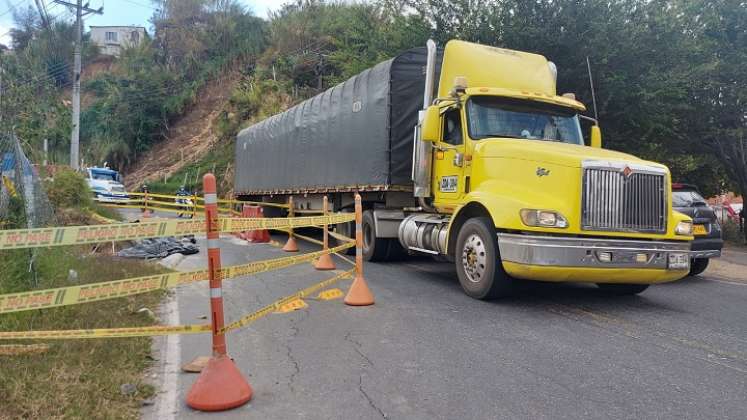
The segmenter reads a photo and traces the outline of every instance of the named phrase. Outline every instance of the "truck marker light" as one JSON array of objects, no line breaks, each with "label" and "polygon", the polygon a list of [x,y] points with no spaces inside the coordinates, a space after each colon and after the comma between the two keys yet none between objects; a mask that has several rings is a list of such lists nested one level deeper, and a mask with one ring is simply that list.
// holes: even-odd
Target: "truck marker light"
[{"label": "truck marker light", "polygon": [[436,155],[436,159],[439,160],[443,160],[445,156],[444,152],[442,151],[437,151]]},{"label": "truck marker light", "polygon": [[598,254],[598,258],[600,262],[602,262],[607,263],[612,262],[612,253],[610,252],[599,252]]},{"label": "truck marker light", "polygon": [[646,254],[644,253],[640,253],[636,254],[636,262],[639,263],[646,263],[648,259]]},{"label": "truck marker light", "polygon": [[691,221],[681,221],[676,225],[675,232],[678,235],[688,236],[691,236],[693,232],[693,225]]}]

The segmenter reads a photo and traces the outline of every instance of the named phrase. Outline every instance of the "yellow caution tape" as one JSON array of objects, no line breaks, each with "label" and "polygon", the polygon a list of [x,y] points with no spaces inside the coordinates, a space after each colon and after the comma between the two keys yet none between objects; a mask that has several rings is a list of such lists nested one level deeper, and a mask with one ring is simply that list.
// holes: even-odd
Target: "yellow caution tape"
[{"label": "yellow caution tape", "polygon": [[180,334],[196,334],[210,332],[212,329],[209,324],[194,324],[192,325],[164,326],[156,326],[92,329],[70,330],[40,331],[0,332],[0,340],[33,339],[76,339],[99,338],[133,337],[150,336],[156,336]]},{"label": "yellow caution tape", "polygon": [[35,354],[46,352],[49,348],[49,345],[45,344],[23,345],[18,345],[12,344],[10,345],[0,345],[0,356],[16,355]]},{"label": "yellow caution tape", "polygon": [[[296,238],[312,243],[319,245],[323,245],[323,241],[318,240],[310,237],[298,234],[294,232],[293,234]],[[333,232],[329,232],[331,236],[339,240],[348,241],[348,243],[352,243],[351,245],[345,248],[345,249],[354,247],[355,240],[347,237],[343,235],[336,234]],[[354,265],[356,263],[349,258],[343,255],[338,254],[338,251],[332,252],[339,255],[338,257],[349,263]]]},{"label": "yellow caution tape", "polygon": [[208,279],[208,270],[197,270],[193,271],[147,276],[97,283],[59,288],[0,295],[0,314],[46,308],[79,304],[116,298],[144,293]]},{"label": "yellow caution tape", "polygon": [[[0,230],[0,250],[83,244],[151,238],[169,236],[178,236],[203,233],[205,229],[204,219],[177,220],[171,219],[161,219],[157,221],[149,221],[137,223],[122,223],[98,225],[9,230]],[[341,213],[325,216],[304,217],[292,218],[219,218],[217,221],[220,232],[236,232],[248,230],[267,229],[277,229],[307,227],[323,224],[343,223],[354,219],[354,215],[349,213]]]},{"label": "yellow caution tape", "polygon": [[232,232],[263,229],[279,229],[309,227],[327,224],[337,224],[352,221],[356,218],[353,213],[338,213],[329,215],[289,218],[223,218],[219,219],[220,225],[220,230],[224,232]]},{"label": "yellow caution tape", "polygon": [[222,275],[224,279],[232,278],[272,271],[306,262],[311,261],[325,254],[336,253],[348,248],[354,247],[354,243],[347,243],[337,247],[299,255],[255,262],[234,266],[227,267],[222,269]]},{"label": "yellow caution tape", "polygon": [[[111,299],[145,293],[209,279],[208,269],[183,272],[177,272],[81,285],[0,295],[0,314],[71,305]],[[355,246],[352,242],[334,248],[298,255],[248,263],[240,265],[226,267],[221,270],[221,279],[229,279],[252,274],[257,274],[295,265],[315,259],[326,253],[334,253]]]},{"label": "yellow caution tape", "polygon": [[329,279],[320,282],[289,296],[280,299],[268,305],[257,311],[242,317],[228,325],[219,331],[220,334],[246,326],[264,317],[277,311],[284,305],[299,299],[306,297],[343,279],[353,275],[354,270],[350,270],[339,274]]},{"label": "yellow caution tape", "polygon": [[[192,325],[132,327],[120,328],[85,329],[73,330],[35,331],[0,332],[0,340],[45,339],[76,339],[154,336],[181,334],[199,334],[213,331],[210,324],[194,324]],[[302,290],[295,294],[281,299],[253,313],[243,317],[220,330],[219,334],[248,325],[265,316],[278,311],[284,307],[292,307],[298,309],[307,305],[302,300],[299,304],[297,301],[352,275],[355,270],[349,270]]]},{"label": "yellow caution tape", "polygon": [[157,221],[134,223],[122,223],[98,225],[26,229],[0,230],[0,250],[83,244],[116,241],[197,234],[205,231],[205,220],[181,220],[161,219]]}]

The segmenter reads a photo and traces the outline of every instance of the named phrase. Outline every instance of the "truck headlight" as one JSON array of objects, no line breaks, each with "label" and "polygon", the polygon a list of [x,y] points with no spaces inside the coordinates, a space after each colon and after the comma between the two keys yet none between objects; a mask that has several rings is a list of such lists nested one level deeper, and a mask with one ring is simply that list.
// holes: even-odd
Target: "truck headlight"
[{"label": "truck headlight", "polygon": [[558,212],[549,210],[525,209],[521,209],[520,214],[523,223],[528,226],[563,228],[568,228],[568,221],[563,215]]},{"label": "truck headlight", "polygon": [[690,221],[681,221],[676,225],[675,229],[675,233],[678,235],[688,236],[692,236],[693,230],[693,223]]}]

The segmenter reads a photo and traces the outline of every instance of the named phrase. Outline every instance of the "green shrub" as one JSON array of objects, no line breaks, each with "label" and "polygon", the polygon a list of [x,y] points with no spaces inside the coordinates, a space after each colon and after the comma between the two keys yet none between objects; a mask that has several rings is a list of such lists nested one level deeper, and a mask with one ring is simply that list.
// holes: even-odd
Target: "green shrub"
[{"label": "green shrub", "polygon": [[57,209],[73,208],[86,209],[91,208],[92,204],[92,197],[90,189],[84,177],[80,174],[72,170],[65,169],[56,173],[53,179],[47,186],[47,192],[51,203]]}]

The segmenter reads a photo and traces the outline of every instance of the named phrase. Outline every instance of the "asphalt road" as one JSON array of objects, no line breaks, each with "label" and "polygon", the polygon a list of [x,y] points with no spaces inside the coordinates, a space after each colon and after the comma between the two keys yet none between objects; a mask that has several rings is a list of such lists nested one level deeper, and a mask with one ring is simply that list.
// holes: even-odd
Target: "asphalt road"
[{"label": "asphalt road", "polygon": [[[651,287],[638,297],[612,297],[591,286],[531,283],[512,299],[489,302],[473,300],[462,293],[452,265],[416,257],[400,263],[365,264],[365,276],[377,299],[372,307],[347,307],[339,300],[326,302],[307,299],[309,308],[286,314],[274,314],[228,336],[228,351],[255,390],[250,404],[218,415],[192,411],[183,401],[197,375],[180,372],[179,365],[211,352],[209,335],[157,338],[159,365],[154,367],[154,381],[161,390],[154,406],[146,408],[144,418],[309,419],[597,419],[601,418],[708,419],[744,419],[747,415],[747,268],[742,282],[709,275]],[[229,321],[333,274],[315,271],[309,263],[290,268],[225,282],[223,294]],[[201,323],[209,312],[207,283],[181,286],[160,310],[164,323]],[[276,245],[250,245],[228,237],[221,239],[223,266],[286,255]],[[206,266],[205,253],[184,258],[177,268],[185,270]],[[302,250],[316,250],[317,246],[302,244]],[[350,267],[337,258],[338,268]],[[346,291],[348,279],[339,285]]]}]

